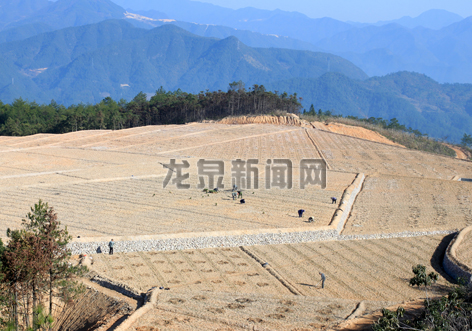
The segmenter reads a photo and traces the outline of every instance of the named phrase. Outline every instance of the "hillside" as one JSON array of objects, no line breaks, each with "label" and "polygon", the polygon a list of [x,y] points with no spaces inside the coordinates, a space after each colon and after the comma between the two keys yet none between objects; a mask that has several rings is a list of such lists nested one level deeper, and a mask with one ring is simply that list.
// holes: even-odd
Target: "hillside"
[{"label": "hillside", "polygon": [[[24,18],[17,20],[12,20],[5,25],[2,29],[8,29],[36,23],[44,23],[49,25],[56,29],[95,23],[108,19],[116,18],[120,19],[124,18],[125,9],[108,0],[59,0],[55,2],[47,1],[47,5],[40,7],[37,11],[32,11]],[[22,9],[21,2],[17,6],[18,10]]]},{"label": "hillside", "polygon": [[[26,211],[40,197],[51,205],[74,238],[69,246],[73,254],[86,254],[93,273],[83,282],[92,288],[81,302],[60,314],[59,325],[79,331],[86,319],[89,327],[98,324],[120,330],[225,330],[260,329],[275,330],[334,329],[337,323],[406,301],[424,299],[424,291],[409,285],[408,279],[412,277],[411,267],[420,264],[439,273],[438,283],[428,288],[429,298],[443,295],[453,283],[442,267],[444,253],[456,229],[472,224],[471,183],[452,180],[472,173],[472,163],[302,126],[278,119],[279,124],[240,124],[192,123],[185,125],[151,125],[121,130],[86,130],[60,134],[42,134],[23,137],[0,137],[2,157],[0,183],[0,232],[19,227]],[[257,159],[258,186],[241,190],[246,203],[231,198],[231,161]],[[223,161],[225,168],[221,190],[208,194],[200,188],[197,161],[210,158]],[[311,184],[301,189],[301,160],[321,158],[328,164],[326,188]],[[293,185],[290,189],[266,188],[267,173],[279,174],[265,162],[277,158],[292,160]],[[170,158],[188,162],[188,189],[178,189],[173,182],[164,185]],[[119,307],[149,290],[155,295],[136,315],[112,315]],[[108,255],[108,242],[114,238],[114,255]],[[106,293],[116,300],[101,299],[96,291]],[[320,271],[327,276],[326,284],[320,285]],[[296,213],[301,207],[307,211],[301,218]],[[339,198],[333,205],[331,197]]]},{"label": "hillside", "polygon": [[6,1],[2,1],[0,4],[0,30],[9,23],[12,22],[21,20],[25,18],[43,8],[47,7],[49,4],[49,0],[10,0]]},{"label": "hillside", "polygon": [[384,75],[388,73],[405,70],[419,72],[427,75],[440,82],[471,83],[472,67],[469,60],[472,55],[472,49],[468,41],[472,38],[472,16],[438,30],[432,30],[421,27],[410,29],[398,24],[390,24],[382,26],[368,26],[344,31],[315,43],[317,47],[344,57],[348,59],[360,67],[370,75]]},{"label": "hillside", "polygon": [[316,109],[331,110],[336,114],[355,116],[362,118],[379,117],[386,119],[397,118],[400,123],[418,130],[433,137],[441,139],[447,137],[450,141],[459,142],[464,133],[468,133],[472,124],[472,84],[440,84],[424,75],[407,72],[401,72],[381,77],[373,77],[363,81],[357,81],[335,73],[328,73],[317,79],[292,79],[270,84],[266,87],[275,90],[282,90],[292,93],[296,91],[303,100],[303,104],[307,110],[312,103]]},{"label": "hillside", "polygon": [[306,42],[313,43],[342,31],[352,28],[350,24],[329,18],[324,18],[314,19],[297,12],[291,12],[279,10],[263,10],[251,7],[235,10],[197,1],[183,0],[168,1],[162,0],[113,0],[120,6],[134,10],[147,10],[152,9],[161,11],[167,14],[169,18],[181,21],[228,26],[234,28],[253,31],[265,34],[272,34],[289,37],[301,40]]},{"label": "hillside", "polygon": [[402,18],[386,21],[379,21],[373,24],[361,23],[355,23],[351,22],[354,26],[360,27],[372,25],[380,26],[395,23],[411,29],[418,27],[420,27],[437,30],[443,28],[452,24],[460,21],[465,18],[455,13],[450,12],[446,10],[440,9],[431,9],[426,11],[415,17],[408,16],[400,17]]},{"label": "hillside", "polygon": [[[229,82],[243,80],[247,85],[262,84],[296,77],[309,78],[317,78],[329,70],[342,73],[354,79],[364,79],[368,77],[361,70],[342,58],[328,54],[282,49],[249,48],[233,36],[222,40],[200,37],[172,25],[167,25],[150,30],[134,28],[131,24],[121,21],[106,21],[96,24],[51,32],[20,41],[2,44],[0,55],[15,63],[12,70],[18,74],[29,75],[29,80],[43,92],[44,98],[25,89],[18,93],[0,94],[0,99],[4,102],[10,102],[15,98],[21,97],[40,102],[48,102],[52,99],[65,104],[85,102],[96,103],[108,96],[118,100],[122,98],[130,99],[140,92],[153,93],[161,86],[169,90],[181,89],[185,91],[194,92],[205,90],[226,90]],[[4,79],[0,84],[0,88],[7,89],[12,81]]]},{"label": "hillside", "polygon": [[471,83],[472,69],[468,60],[472,55],[469,41],[472,37],[470,19],[442,10],[429,10],[416,17],[403,17],[396,20],[367,24],[339,21],[329,18],[310,18],[300,13],[277,10],[269,11],[249,7],[236,10],[190,0],[168,1],[160,0],[156,1],[146,0],[133,1],[127,0],[115,0],[116,3],[131,10],[158,10],[166,13],[168,17],[175,20],[205,24],[218,25],[261,33],[287,37],[305,42],[305,49],[315,49],[341,56],[351,61],[371,76],[387,74],[398,71],[413,71],[425,74],[440,82],[450,82]]}]

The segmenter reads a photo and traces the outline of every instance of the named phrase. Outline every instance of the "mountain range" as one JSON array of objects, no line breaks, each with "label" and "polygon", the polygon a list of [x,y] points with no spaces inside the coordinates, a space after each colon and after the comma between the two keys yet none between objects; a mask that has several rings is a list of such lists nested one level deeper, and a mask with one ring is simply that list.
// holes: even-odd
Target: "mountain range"
[{"label": "mountain range", "polygon": [[[0,7],[0,17],[5,17],[5,21],[0,22],[0,42],[20,40],[45,32],[52,31],[59,28],[95,23],[106,19],[126,19],[138,27],[151,28],[167,24],[174,24],[191,32],[206,37],[226,38],[233,35],[247,45],[253,47],[270,47],[317,51],[336,54],[349,60],[359,67],[370,76],[383,75],[398,71],[405,70],[426,74],[439,82],[449,82],[472,83],[472,67],[469,60],[472,56],[472,48],[470,42],[472,35],[472,18],[464,19],[459,15],[442,10],[430,10],[414,18],[404,17],[396,20],[366,24],[343,22],[329,18],[312,19],[300,13],[277,10],[262,10],[251,7],[235,10],[197,1],[185,0],[166,1],[162,0],[114,0],[114,4],[107,0],[60,0],[53,2],[42,0],[9,0],[6,7]],[[22,15],[14,14],[20,12],[22,8],[26,9]]]},{"label": "mountain range", "polygon": [[327,73],[316,79],[296,78],[269,84],[267,88],[291,93],[296,92],[304,98],[304,105],[313,104],[316,109],[331,110],[336,114],[356,116],[362,118],[374,117],[387,119],[396,118],[399,122],[436,138],[459,142],[465,132],[469,132],[472,125],[472,84],[441,84],[422,74],[403,71],[381,77],[374,77],[364,80],[354,80],[338,73]]},{"label": "mountain range", "polygon": [[[343,22],[329,18],[312,19],[300,13],[277,10],[262,10],[249,7],[238,10],[234,10],[196,1],[184,0],[167,1],[161,0],[113,0],[118,4],[130,10],[157,9],[166,13],[168,18],[178,21],[193,22],[200,24],[210,24],[266,34],[288,37],[300,42],[293,44],[299,49],[321,51],[335,54],[344,57],[358,66],[370,76],[383,75],[402,70],[414,71],[425,74],[440,82],[451,82],[472,83],[472,68],[468,59],[472,57],[470,42],[472,35],[472,17],[465,19],[459,15],[442,10],[430,10],[414,18],[408,17],[372,24],[363,24]],[[212,28],[215,37],[221,27]],[[241,40],[252,46],[247,40]],[[274,47],[286,47],[282,44]]]},{"label": "mountain range", "polygon": [[[250,48],[234,37],[222,39],[199,37],[173,25],[168,25],[148,30],[133,27],[130,23],[122,20],[109,20],[100,23],[64,29],[42,34],[20,41],[1,44],[0,55],[11,69],[9,73],[18,80],[12,84],[8,76],[1,81],[0,99],[10,103],[17,95],[18,89],[34,84],[38,88],[22,92],[30,98],[42,102],[53,99],[61,103],[98,102],[105,97],[110,96],[116,99],[132,97],[141,91],[153,93],[161,86],[168,90],[180,89],[191,92],[210,90],[227,89],[229,82],[242,80],[248,85],[264,82],[268,83],[294,77],[317,78],[329,70],[342,73],[353,79],[366,79],[368,75],[351,63],[335,55],[285,49],[265,48]],[[31,93],[38,89],[42,91],[38,96]]]},{"label": "mountain range", "polygon": [[163,1],[159,0],[59,0],[54,2],[42,0],[8,0],[0,4],[0,100],[8,103],[20,97],[42,103],[53,99],[66,105],[74,103],[96,103],[106,97],[132,99],[140,90],[151,95],[161,86],[168,90],[180,89],[190,92],[225,90],[230,82],[241,80],[249,87],[255,84],[263,85],[268,89],[298,94],[307,109],[311,103],[317,108],[334,110],[338,114],[368,117],[398,118],[402,123],[439,138],[447,136],[455,142],[470,128],[472,113],[471,84],[443,84],[472,82],[472,65],[469,60],[472,55],[472,19],[439,10],[431,10],[415,18],[405,17],[393,21],[370,24],[343,22],[329,18],[312,19],[300,13],[277,10],[271,11],[249,8],[234,10],[190,0]]}]

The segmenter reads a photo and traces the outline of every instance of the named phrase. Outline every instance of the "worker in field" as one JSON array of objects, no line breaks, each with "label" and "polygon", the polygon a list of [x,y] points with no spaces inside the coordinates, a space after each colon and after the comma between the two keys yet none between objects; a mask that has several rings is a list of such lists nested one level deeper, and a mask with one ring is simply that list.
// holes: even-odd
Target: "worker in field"
[{"label": "worker in field", "polygon": [[310,223],[314,221],[314,216],[313,218],[312,216],[308,218],[308,222],[310,222]]},{"label": "worker in field", "polygon": [[232,199],[235,200],[237,196],[237,193],[236,192],[232,192]]},{"label": "worker in field", "polygon": [[114,241],[112,238],[111,241],[109,243],[109,254],[112,255],[113,255]]},{"label": "worker in field", "polygon": [[336,197],[331,197],[332,203],[333,204],[335,204],[337,202],[337,198]]},{"label": "worker in field", "polygon": [[242,198],[243,197],[242,192],[243,191],[238,191],[237,190],[238,198]]},{"label": "worker in field", "polygon": [[321,272],[319,272],[319,273],[321,277],[321,286],[323,290],[324,288],[326,278],[325,274]]},{"label": "worker in field", "polygon": [[245,204],[245,199],[241,199],[240,202],[241,204]]},{"label": "worker in field", "polygon": [[299,211],[298,209],[298,214],[300,218],[303,217],[303,212],[304,214],[305,210],[301,209]]}]

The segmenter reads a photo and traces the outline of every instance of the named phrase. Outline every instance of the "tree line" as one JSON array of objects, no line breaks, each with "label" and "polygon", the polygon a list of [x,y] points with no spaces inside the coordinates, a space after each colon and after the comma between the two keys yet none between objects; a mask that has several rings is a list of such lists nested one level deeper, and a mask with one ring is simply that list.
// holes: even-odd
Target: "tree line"
[{"label": "tree line", "polygon": [[57,104],[54,100],[49,104],[40,105],[35,102],[29,102],[20,98],[9,104],[0,103],[0,135],[22,136],[40,133],[64,133],[81,130],[104,129],[110,129],[114,130],[149,125],[172,124],[182,124],[195,121],[220,119],[229,116],[235,116],[253,114],[267,114],[277,110],[296,113],[302,108],[296,93],[290,94],[267,91],[263,85],[254,85],[246,90],[244,83],[240,81],[231,83],[227,91],[202,91],[198,94],[186,93],[179,89],[173,92],[165,91],[162,87],[148,100],[147,95],[141,92],[128,102],[122,99],[117,102],[108,96],[96,105],[88,104],[80,104],[67,107]]},{"label": "tree line", "polygon": [[22,230],[7,230],[8,243],[5,245],[0,238],[0,330],[31,330],[50,329],[53,322],[54,305],[60,304],[65,305],[70,303],[84,291],[75,278],[85,271],[84,267],[72,266],[69,262],[71,254],[66,246],[72,239],[67,230],[61,227],[53,208],[40,200],[22,221]]}]

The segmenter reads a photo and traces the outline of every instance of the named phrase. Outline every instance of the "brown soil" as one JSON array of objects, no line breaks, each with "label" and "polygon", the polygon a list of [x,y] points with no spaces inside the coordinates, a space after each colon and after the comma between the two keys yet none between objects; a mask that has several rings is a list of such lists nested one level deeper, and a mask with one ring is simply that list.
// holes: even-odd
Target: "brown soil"
[{"label": "brown soil", "polygon": [[[365,331],[372,330],[372,326],[382,315],[381,311],[378,311],[372,314],[368,314],[355,319],[349,320],[341,323],[333,327],[333,330],[340,331]],[[385,308],[395,312],[400,306],[405,309],[405,313],[403,318],[410,320],[414,318],[419,317],[424,309],[424,300],[416,300],[400,304]]]},{"label": "brown soil", "polygon": [[381,232],[386,233],[408,231],[427,231],[461,229],[472,224],[472,186],[469,182],[401,177],[383,175],[375,176],[366,177],[364,186],[353,207],[351,216],[346,224],[343,234],[368,234]]},{"label": "brown soil", "polygon": [[[133,329],[156,326],[159,330],[201,330],[205,325],[211,330],[225,327],[237,330],[247,328],[251,323],[265,330],[286,330],[330,328],[348,317],[354,310],[360,301],[364,301],[366,308],[362,315],[371,314],[378,309],[407,301],[425,298],[424,291],[408,286],[412,265],[423,264],[430,270],[440,271],[441,265],[440,254],[434,253],[438,248],[445,249],[446,245],[441,236],[355,241],[339,241],[284,245],[254,246],[245,248],[263,259],[278,274],[277,278],[242,250],[238,248],[208,249],[202,250],[117,254],[112,257],[105,255],[96,255],[94,267],[99,272],[116,278],[144,291],[154,286],[168,288],[160,291],[156,308],[142,317],[133,325]],[[440,295],[445,293],[446,280],[441,276],[439,282],[434,286],[430,295]],[[321,289],[319,271],[325,272],[327,279],[325,288]],[[301,295],[293,295],[285,285],[287,283],[296,288]],[[359,322],[373,321],[375,316]]]},{"label": "brown soil", "polygon": [[416,178],[436,178],[449,180],[456,176],[468,178],[472,172],[472,163],[460,160],[412,150],[397,147],[385,144],[380,144],[319,130],[312,130],[309,133],[323,155],[334,170],[346,172],[393,175]]},{"label": "brown soil", "polygon": [[454,150],[456,153],[456,158],[465,160],[469,160],[471,156],[467,154],[460,147],[447,144],[443,144],[450,148]]},{"label": "brown soil", "polygon": [[332,122],[327,123],[317,122],[312,122],[313,126],[321,130],[337,133],[349,136],[368,140],[381,143],[403,147],[405,147],[392,141],[374,131],[360,127],[346,125],[344,124]]},{"label": "brown soil", "polygon": [[225,118],[217,123],[224,124],[263,124],[286,125],[290,125],[307,127],[311,127],[309,123],[305,121],[300,119],[297,115],[291,114],[286,115],[288,116],[263,115],[257,116],[247,116],[231,117]]},{"label": "brown soil", "polygon": [[[150,126],[118,131],[101,130],[76,132],[62,135],[38,135],[27,137],[0,137],[0,235],[8,228],[17,228],[30,207],[41,198],[55,208],[62,223],[67,226],[72,235],[84,237],[265,229],[304,227],[309,228],[328,224],[337,206],[330,203],[330,196],[339,197],[358,173],[366,173],[366,181],[353,206],[343,234],[370,234],[409,231],[450,230],[472,224],[471,183],[450,181],[455,176],[471,178],[472,163],[397,147],[370,133],[333,124],[331,130],[343,130],[343,135],[307,127],[295,117],[272,122],[262,118],[267,124],[233,124],[197,123],[179,126]],[[162,291],[155,309],[137,322],[131,329],[144,331],[169,330],[238,330],[248,325],[260,330],[296,330],[329,328],[347,317],[360,301],[366,301],[368,314],[384,306],[424,297],[424,292],[408,286],[412,266],[421,263],[443,275],[439,258],[445,247],[443,236],[424,236],[416,238],[320,242],[289,245],[254,246],[244,248],[268,264],[267,269],[239,248],[212,249],[171,252],[149,252],[109,255],[94,255],[94,269],[144,292],[155,286],[171,288]],[[247,203],[243,206],[231,199],[231,160],[259,158],[260,189],[243,191]],[[197,185],[196,161],[207,158],[225,160],[225,190],[217,194],[203,194]],[[264,189],[266,159],[287,158],[293,161],[294,188],[290,190]],[[327,190],[314,186],[299,190],[299,161],[306,158],[324,158],[329,165]],[[173,186],[161,187],[168,170],[163,167],[171,158],[190,162],[190,190],[178,190]],[[305,208],[307,217],[314,215],[316,222],[306,223],[297,217],[296,210]],[[77,312],[87,317],[95,308],[82,303]],[[320,289],[318,271],[323,271],[328,277],[325,289]],[[435,290],[437,294],[443,293],[448,283],[442,276]],[[121,316],[106,312],[108,322],[112,324]]]}]

